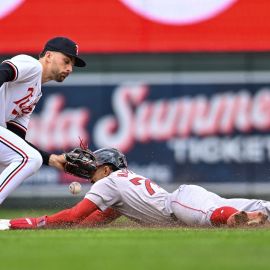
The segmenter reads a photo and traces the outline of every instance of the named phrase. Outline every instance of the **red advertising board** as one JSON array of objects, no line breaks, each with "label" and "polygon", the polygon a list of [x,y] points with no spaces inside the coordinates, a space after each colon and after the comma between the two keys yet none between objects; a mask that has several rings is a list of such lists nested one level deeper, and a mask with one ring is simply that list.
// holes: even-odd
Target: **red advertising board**
[{"label": "red advertising board", "polygon": [[35,53],[40,51],[45,41],[53,36],[60,35],[70,37],[79,43],[80,51],[85,53],[96,52],[181,52],[206,51],[265,51],[270,50],[270,22],[269,18],[270,6],[270,0],[165,0],[83,0],[79,1],[69,0],[56,1],[50,0],[10,0],[0,2],[0,53],[31,52]]}]

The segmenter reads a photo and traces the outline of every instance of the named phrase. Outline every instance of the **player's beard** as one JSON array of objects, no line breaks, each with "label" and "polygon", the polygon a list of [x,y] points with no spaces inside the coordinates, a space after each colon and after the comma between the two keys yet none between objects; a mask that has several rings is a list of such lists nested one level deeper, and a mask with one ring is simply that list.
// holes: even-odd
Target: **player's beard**
[{"label": "player's beard", "polygon": [[58,82],[63,82],[64,81],[66,77],[68,77],[69,74],[68,74],[64,72],[60,73],[57,73],[55,77],[55,81]]}]

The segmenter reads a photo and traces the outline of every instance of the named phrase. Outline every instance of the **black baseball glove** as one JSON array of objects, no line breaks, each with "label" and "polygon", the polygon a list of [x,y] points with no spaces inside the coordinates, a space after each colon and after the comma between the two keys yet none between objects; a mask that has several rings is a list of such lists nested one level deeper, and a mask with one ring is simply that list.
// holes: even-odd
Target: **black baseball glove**
[{"label": "black baseball glove", "polygon": [[90,179],[95,171],[96,171],[96,160],[94,154],[88,149],[76,148],[71,151],[65,154],[66,161],[64,169],[66,173],[68,173],[78,177],[83,178]]}]

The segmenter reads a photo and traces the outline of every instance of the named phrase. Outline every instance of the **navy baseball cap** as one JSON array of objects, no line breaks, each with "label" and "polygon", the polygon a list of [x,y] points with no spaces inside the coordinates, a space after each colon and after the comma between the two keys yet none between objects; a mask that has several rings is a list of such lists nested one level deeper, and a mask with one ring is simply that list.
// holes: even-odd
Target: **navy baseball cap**
[{"label": "navy baseball cap", "polygon": [[56,37],[51,39],[46,43],[43,51],[53,51],[60,52],[68,56],[74,57],[75,61],[74,65],[78,67],[82,67],[86,66],[86,64],[82,59],[78,57],[78,45],[73,41],[65,37]]}]

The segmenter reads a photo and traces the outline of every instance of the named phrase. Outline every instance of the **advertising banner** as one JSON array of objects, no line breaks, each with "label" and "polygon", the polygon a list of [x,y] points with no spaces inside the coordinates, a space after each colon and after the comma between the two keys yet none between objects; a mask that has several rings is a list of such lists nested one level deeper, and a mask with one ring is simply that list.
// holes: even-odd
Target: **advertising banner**
[{"label": "advertising banner", "polygon": [[[80,145],[80,139],[93,150],[104,147],[116,147],[126,154],[131,169],[148,177],[159,184],[164,185],[178,186],[182,183],[211,183],[215,185],[227,183],[232,186],[237,183],[251,184],[258,183],[265,183],[269,182],[270,148],[270,84],[266,82],[245,82],[222,73],[202,76],[191,76],[192,80],[188,82],[184,77],[171,76],[171,83],[159,76],[158,82],[132,80],[115,83],[112,76],[110,81],[97,84],[90,77],[85,81],[81,77],[71,83],[64,83],[61,87],[54,85],[44,87],[43,96],[32,117],[27,139],[41,148],[51,152],[59,152],[68,151]],[[74,177],[44,166],[38,174],[27,180],[24,185],[65,184],[74,181]]]},{"label": "advertising banner", "polygon": [[28,52],[39,53],[42,49],[45,42],[54,36],[67,36],[77,41],[81,52],[88,53],[143,52],[176,52],[221,51],[270,51],[270,37],[269,33],[270,25],[269,15],[270,5],[269,0],[165,0],[83,0],[79,1],[71,0],[54,1],[50,0],[2,0],[0,4],[0,34],[2,38],[0,45],[0,54],[7,53]]}]

